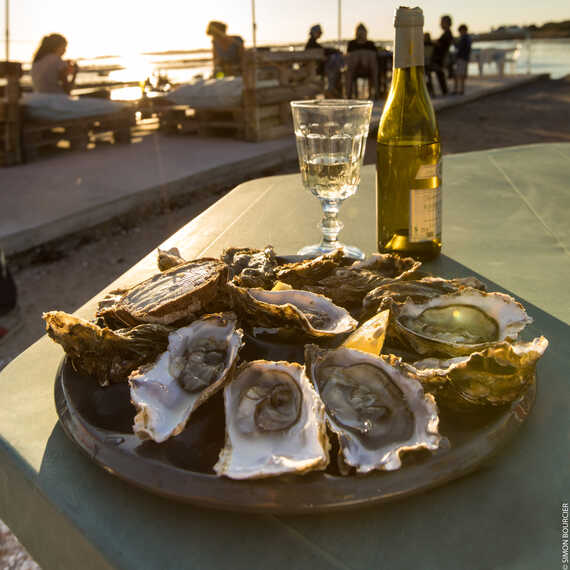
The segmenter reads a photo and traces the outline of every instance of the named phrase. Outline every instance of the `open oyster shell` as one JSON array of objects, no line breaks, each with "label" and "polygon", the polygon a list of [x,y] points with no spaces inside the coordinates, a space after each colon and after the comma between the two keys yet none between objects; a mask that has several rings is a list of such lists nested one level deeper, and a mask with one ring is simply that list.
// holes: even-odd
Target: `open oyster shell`
[{"label": "open oyster shell", "polygon": [[329,464],[328,443],[324,418],[324,407],[307,378],[301,365],[284,362],[274,362],[258,360],[241,365],[237,374],[224,390],[226,425],[226,441],[214,469],[218,475],[223,475],[235,479],[260,478],[289,473],[303,474],[311,470],[322,470]]},{"label": "open oyster shell", "polygon": [[130,326],[146,322],[164,324],[172,324],[178,322],[189,322],[204,312],[218,310],[223,303],[224,297],[221,292],[227,281],[228,275],[228,266],[218,259],[202,258],[176,266],[157,274],[127,290],[121,290],[113,292],[100,302],[96,314],[112,324],[121,323]]},{"label": "open oyster shell", "polygon": [[500,293],[487,293],[467,287],[455,293],[438,296],[421,303],[416,303],[410,298],[402,304],[390,302],[390,320],[389,335],[395,336],[404,344],[419,354],[458,356],[466,355],[483,349],[502,341],[514,341],[524,327],[532,321],[521,305],[508,295]]},{"label": "open oyster shell", "polygon": [[143,324],[130,329],[124,329],[113,331],[61,311],[51,311],[41,315],[46,323],[46,332],[51,339],[61,345],[70,359],[74,369],[87,376],[95,377],[102,387],[111,383],[126,382],[130,372],[142,364],[154,360],[158,354],[166,348],[171,329],[162,325],[150,324]]},{"label": "open oyster shell", "polygon": [[533,380],[537,361],[544,353],[548,345],[547,338],[539,337],[530,342],[502,343],[467,356],[444,360],[429,358],[405,366],[417,376],[427,390],[434,391],[438,402],[447,407],[462,410],[479,410],[485,407],[494,407],[509,404],[518,399]]},{"label": "open oyster shell", "polygon": [[248,323],[250,327],[271,329],[290,328],[297,329],[314,338],[323,337],[331,337],[353,331],[358,322],[344,309],[337,306],[324,296],[306,291],[296,290],[290,290],[270,291],[256,288],[250,289],[241,288],[230,283],[229,288],[231,292],[235,308],[242,318]]},{"label": "open oyster shell", "polygon": [[425,277],[418,280],[396,279],[387,279],[380,285],[367,293],[363,300],[361,319],[366,319],[385,308],[389,298],[399,303],[404,303],[408,297],[418,304],[437,296],[455,292],[464,287],[471,287],[483,291],[487,290],[485,284],[475,277],[459,278],[449,280],[437,277]]},{"label": "open oyster shell", "polygon": [[322,349],[314,345],[307,345],[305,353],[306,370],[325,405],[327,422],[332,431],[337,435],[340,447],[339,464],[341,471],[346,474],[349,466],[355,467],[358,473],[367,473],[373,469],[394,470],[401,467],[400,453],[421,448],[432,450],[438,449],[440,441],[437,410],[433,396],[425,394],[421,384],[394,359],[390,362],[380,357],[357,350],[342,347],[334,350]]},{"label": "open oyster shell", "polygon": [[156,362],[134,371],[129,377],[131,400],[138,412],[134,420],[133,432],[142,439],[151,439],[157,442],[162,442],[172,436],[179,434],[184,428],[193,411],[197,408],[216,392],[230,379],[235,367],[237,355],[242,343],[242,331],[236,328],[236,316],[231,313],[204,316],[187,327],[176,330],[169,335],[168,350],[160,355]]}]

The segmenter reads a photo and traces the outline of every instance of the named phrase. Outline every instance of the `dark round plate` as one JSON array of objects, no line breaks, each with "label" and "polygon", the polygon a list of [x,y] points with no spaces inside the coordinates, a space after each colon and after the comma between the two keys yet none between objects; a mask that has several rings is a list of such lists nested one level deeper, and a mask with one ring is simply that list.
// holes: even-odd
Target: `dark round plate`
[{"label": "dark round plate", "polygon": [[536,385],[533,381],[524,395],[509,407],[479,416],[440,412],[440,433],[446,438],[441,449],[434,453],[420,451],[407,454],[400,470],[389,472],[376,472],[363,476],[340,476],[335,469],[336,450],[331,450],[331,466],[324,472],[315,472],[302,476],[290,475],[260,480],[236,481],[216,476],[212,470],[224,441],[225,427],[222,392],[218,394],[197,410],[182,433],[164,443],[142,442],[132,433],[131,426],[135,411],[130,402],[128,384],[118,384],[101,389],[93,379],[80,376],[64,357],[57,374],[55,384],[55,400],[58,414],[66,434],[96,463],[125,481],[166,497],[202,506],[235,511],[282,514],[323,512],[372,505],[411,495],[445,483],[473,471],[498,451],[520,428],[534,405]]}]

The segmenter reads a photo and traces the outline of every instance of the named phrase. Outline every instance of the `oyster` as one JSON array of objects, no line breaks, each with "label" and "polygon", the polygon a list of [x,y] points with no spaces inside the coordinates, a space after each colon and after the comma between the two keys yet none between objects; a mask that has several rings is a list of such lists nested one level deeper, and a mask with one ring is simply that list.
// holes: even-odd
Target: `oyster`
[{"label": "oyster", "polygon": [[346,310],[335,305],[328,298],[307,291],[289,290],[270,291],[256,288],[250,289],[241,288],[230,283],[229,288],[232,294],[235,308],[243,319],[253,328],[261,328],[274,329],[289,328],[299,330],[312,337],[331,337],[353,331],[357,323]]},{"label": "oyster", "polygon": [[178,248],[174,247],[169,250],[162,250],[159,248],[157,248],[157,264],[160,271],[162,272],[185,263],[187,262],[181,256]]},{"label": "oyster", "polygon": [[51,339],[62,346],[70,359],[74,369],[85,375],[94,377],[102,387],[111,383],[126,382],[130,372],[142,364],[154,360],[158,354],[166,348],[171,329],[162,325],[144,324],[133,328],[113,331],[61,311],[51,311],[41,315],[46,323],[46,332]]},{"label": "oyster", "polygon": [[324,407],[307,378],[302,366],[286,362],[274,362],[257,360],[242,365],[234,379],[224,390],[226,425],[226,441],[214,469],[218,475],[223,475],[235,479],[260,478],[289,473],[303,474],[307,471],[326,468],[329,462],[328,447],[324,417]]},{"label": "oyster", "polygon": [[426,390],[433,390],[438,401],[447,407],[462,410],[479,410],[484,407],[494,407],[509,404],[521,396],[533,379],[537,361],[544,353],[548,345],[547,338],[539,337],[530,342],[502,343],[467,356],[443,360],[428,358],[406,366],[420,379]]},{"label": "oyster", "polygon": [[102,317],[111,325],[119,323],[130,326],[146,322],[153,323],[168,324],[190,322],[201,314],[225,308],[223,304],[225,295],[220,294],[227,281],[228,269],[226,264],[217,259],[203,258],[190,261],[157,274],[127,290],[120,290],[112,292],[100,302],[96,315]]},{"label": "oyster", "polygon": [[395,336],[405,345],[420,354],[459,356],[478,351],[502,341],[513,341],[527,324],[533,322],[522,306],[511,297],[501,293],[486,293],[466,287],[455,293],[438,296],[421,303],[415,303],[410,298],[402,304],[391,302],[389,336]]},{"label": "oyster", "polygon": [[329,275],[316,282],[305,285],[301,288],[327,296],[335,303],[347,308],[361,305],[362,301],[366,294],[383,283],[389,278],[398,280],[407,278],[411,275],[420,267],[421,263],[411,258],[404,258],[391,254],[374,254],[365,260],[354,262],[350,267],[338,267]]},{"label": "oyster", "polygon": [[339,466],[342,473],[347,474],[349,467],[354,467],[360,473],[367,473],[373,469],[392,470],[401,468],[401,452],[422,448],[433,450],[438,448],[440,441],[437,410],[433,396],[425,394],[421,384],[394,359],[389,361],[371,354],[343,347],[332,350],[322,349],[314,345],[307,345],[305,353],[305,359],[307,372],[325,405],[327,422],[339,441]]},{"label": "oyster", "polygon": [[461,278],[448,280],[436,277],[425,277],[419,280],[387,279],[380,285],[366,294],[362,304],[362,319],[370,318],[375,313],[382,310],[386,307],[387,299],[390,298],[397,302],[402,303],[409,297],[416,303],[420,303],[437,296],[458,291],[459,289],[467,286],[484,291],[486,290],[485,285],[475,277]]},{"label": "oyster", "polygon": [[133,432],[142,439],[151,439],[157,442],[162,442],[172,436],[179,434],[184,428],[193,411],[201,405],[229,380],[234,370],[237,356],[242,343],[242,331],[236,329],[236,316],[231,313],[205,315],[187,327],[178,329],[169,335],[168,351],[162,353],[155,363],[140,368],[132,373],[129,378],[131,399],[138,411],[134,421]]},{"label": "oyster", "polygon": [[342,264],[344,257],[344,253],[342,249],[338,249],[315,258],[282,265],[276,271],[277,280],[288,284],[297,289],[303,289],[306,285],[315,284],[332,273],[338,267]]},{"label": "oyster", "polygon": [[230,279],[239,286],[246,287],[255,287],[270,288],[275,280],[275,269],[278,263],[272,246],[266,246],[263,250],[244,248],[229,248],[224,251],[221,258],[230,267]]}]

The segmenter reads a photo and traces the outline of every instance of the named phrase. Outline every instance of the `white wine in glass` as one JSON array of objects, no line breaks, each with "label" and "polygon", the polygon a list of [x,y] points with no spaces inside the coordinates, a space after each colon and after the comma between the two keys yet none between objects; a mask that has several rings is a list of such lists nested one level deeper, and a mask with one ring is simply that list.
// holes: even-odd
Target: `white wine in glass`
[{"label": "white wine in glass", "polygon": [[337,216],[341,203],[356,192],[360,181],[360,170],[368,133],[372,105],[372,101],[340,100],[291,101],[300,168],[304,187],[320,200],[323,212],[323,217],[319,226],[322,232],[321,243],[304,247],[297,253],[307,257],[315,257],[342,247],[347,257],[363,259],[364,255],[357,247],[344,245],[338,242],[337,237],[343,226]]}]

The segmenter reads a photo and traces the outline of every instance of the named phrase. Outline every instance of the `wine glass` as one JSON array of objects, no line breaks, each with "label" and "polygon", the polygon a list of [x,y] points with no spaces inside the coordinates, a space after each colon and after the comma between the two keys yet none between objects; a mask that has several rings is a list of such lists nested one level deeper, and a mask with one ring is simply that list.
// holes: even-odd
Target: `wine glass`
[{"label": "wine glass", "polygon": [[320,200],[323,213],[322,220],[318,226],[322,232],[321,243],[304,247],[297,254],[307,257],[315,257],[342,247],[346,256],[355,259],[363,259],[364,255],[359,248],[338,243],[337,237],[344,225],[337,217],[340,206],[344,200],[356,192],[360,181],[360,171],[367,138],[373,101],[347,100],[309,100],[305,101],[292,101],[291,105],[300,167],[304,187]]}]

